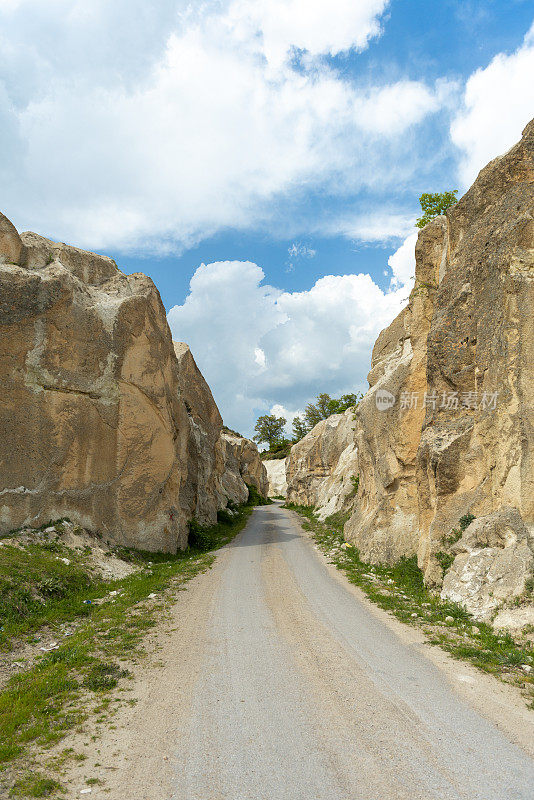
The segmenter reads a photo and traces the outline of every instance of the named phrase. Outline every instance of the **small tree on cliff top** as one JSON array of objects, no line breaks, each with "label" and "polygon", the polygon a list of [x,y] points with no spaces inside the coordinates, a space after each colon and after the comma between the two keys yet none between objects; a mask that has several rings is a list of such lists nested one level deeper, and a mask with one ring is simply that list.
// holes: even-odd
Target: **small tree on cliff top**
[{"label": "small tree on cliff top", "polygon": [[417,227],[422,228],[435,217],[441,215],[451,206],[458,202],[456,196],[458,190],[453,190],[440,193],[423,193],[419,199],[423,214],[415,223]]},{"label": "small tree on cliff top", "polygon": [[286,423],[286,419],[282,417],[277,418],[275,415],[262,415],[257,421],[255,427],[256,435],[253,437],[256,442],[261,443],[268,443],[270,451],[283,442],[283,430]]}]

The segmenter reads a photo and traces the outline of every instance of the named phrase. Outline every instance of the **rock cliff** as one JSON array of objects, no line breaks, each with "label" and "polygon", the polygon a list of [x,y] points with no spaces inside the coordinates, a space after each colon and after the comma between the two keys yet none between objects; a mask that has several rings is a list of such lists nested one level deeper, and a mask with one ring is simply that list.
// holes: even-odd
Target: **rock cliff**
[{"label": "rock cliff", "polygon": [[[24,526],[33,526],[64,516],[118,544],[171,552],[186,545],[189,520],[196,515],[202,523],[215,522],[217,509],[226,504],[227,497],[221,487],[226,466],[220,450],[222,420],[210,392],[186,346],[173,344],[161,299],[151,280],[142,274],[124,275],[111,259],[48,240],[33,233],[18,234],[12,223],[0,214],[0,380],[4,391],[0,411],[0,532]],[[259,491],[267,489],[250,444],[238,447],[241,473],[257,477]]]},{"label": "rock cliff", "polygon": [[344,413],[333,415],[320,422],[305,436],[291,448],[286,469],[288,502],[300,505],[315,506],[318,516],[322,519],[331,514],[344,509],[351,503],[354,492],[354,484],[351,479],[358,474],[358,460],[354,440],[354,411],[350,409]]},{"label": "rock cliff", "polygon": [[286,466],[287,468],[288,458],[283,459],[270,459],[263,462],[266,470],[268,483],[268,497],[286,497],[287,493]]},{"label": "rock cliff", "polygon": [[[416,250],[416,281],[407,307],[379,337],[373,351],[369,390],[356,413],[356,443],[358,448],[360,483],[355,509],[345,528],[345,537],[356,544],[365,560],[391,562],[402,556],[416,554],[428,584],[440,585],[443,579],[443,551],[455,557],[442,588],[445,595],[465,603],[483,619],[497,607],[485,589],[499,574],[499,602],[523,592],[531,570],[532,533],[534,526],[534,314],[534,121],[525,129],[522,140],[507,153],[489,164],[461,200],[420,232]],[[500,542],[478,547],[471,523],[454,550],[447,544],[461,517],[471,513],[483,530],[491,528]],[[513,517],[514,536],[501,537]]]},{"label": "rock cliff", "polygon": [[244,502],[248,496],[246,485],[253,486],[265,498],[268,494],[268,482],[266,470],[255,443],[245,438],[229,433],[223,432],[219,440],[218,449],[223,466],[220,470],[220,482],[221,492],[235,503]]}]

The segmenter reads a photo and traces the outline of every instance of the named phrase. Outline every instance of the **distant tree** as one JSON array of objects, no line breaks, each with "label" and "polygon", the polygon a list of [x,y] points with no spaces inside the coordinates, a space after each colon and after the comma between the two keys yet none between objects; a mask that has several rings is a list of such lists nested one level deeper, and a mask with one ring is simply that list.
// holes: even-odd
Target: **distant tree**
[{"label": "distant tree", "polygon": [[317,396],[315,403],[309,403],[306,407],[304,413],[304,417],[307,428],[310,430],[323,419],[324,419],[331,415],[330,404],[332,403],[332,399],[328,393],[322,393]]},{"label": "distant tree", "polygon": [[435,217],[441,215],[451,206],[458,202],[456,195],[458,190],[453,190],[440,193],[424,193],[420,196],[419,200],[423,214],[415,223],[417,227],[422,228]]},{"label": "distant tree", "polygon": [[292,426],[293,432],[293,440],[295,443],[301,440],[305,436],[308,431],[308,428],[304,420],[301,417],[297,416],[293,420]]},{"label": "distant tree", "polygon": [[286,419],[282,417],[277,417],[274,415],[263,415],[258,418],[255,427],[256,435],[253,437],[256,442],[261,443],[268,443],[270,451],[283,442],[283,430],[286,423]]},{"label": "distant tree", "polygon": [[349,408],[356,407],[363,396],[363,393],[350,393],[342,395],[340,399],[332,399],[328,407],[331,409],[331,414],[336,413],[334,414],[344,413]]},{"label": "distant tree", "polygon": [[331,398],[327,393],[322,393],[318,395],[315,403],[311,403],[306,406],[304,414],[305,422],[308,431],[323,419],[327,418],[333,414],[337,414],[342,413],[351,407],[356,406],[363,395],[361,393],[357,394],[352,393],[343,395],[339,399]]}]

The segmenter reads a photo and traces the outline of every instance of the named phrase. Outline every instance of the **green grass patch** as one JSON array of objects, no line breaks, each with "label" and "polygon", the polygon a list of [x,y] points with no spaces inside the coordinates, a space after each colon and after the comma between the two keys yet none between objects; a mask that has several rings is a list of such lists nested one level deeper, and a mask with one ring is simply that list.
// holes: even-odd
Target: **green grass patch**
[{"label": "green grass patch", "polygon": [[33,798],[45,798],[65,792],[59,782],[52,778],[36,773],[27,773],[16,781],[11,790],[10,795],[12,797],[24,798],[28,797]]},{"label": "green grass patch", "polygon": [[[361,560],[357,548],[345,545],[343,529],[347,516],[339,513],[320,522],[315,516],[312,508],[288,504],[284,506],[297,512],[304,518],[303,527],[311,532],[318,545],[338,568],[344,572],[352,583],[359,586],[372,601],[404,622],[422,627],[428,632],[430,642],[438,645],[457,658],[468,660],[481,670],[495,674],[507,681],[521,686],[531,704],[534,700],[534,678],[522,671],[522,665],[534,665],[534,649],[528,640],[517,641],[509,634],[497,633],[490,625],[476,621],[461,605],[443,600],[424,585],[422,571],[418,568],[416,557],[403,558],[393,565],[372,565]],[[463,531],[472,520],[467,514],[460,524]]]}]

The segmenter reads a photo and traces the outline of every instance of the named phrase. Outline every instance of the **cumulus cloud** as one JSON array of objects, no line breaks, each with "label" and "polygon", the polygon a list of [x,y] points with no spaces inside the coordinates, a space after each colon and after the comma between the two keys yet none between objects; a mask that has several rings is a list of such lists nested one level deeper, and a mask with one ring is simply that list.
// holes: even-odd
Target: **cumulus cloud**
[{"label": "cumulus cloud", "polygon": [[534,24],[519,48],[511,54],[499,53],[488,66],[473,73],[466,84],[462,108],[453,121],[451,127],[451,139],[461,150],[460,178],[465,189],[470,185],[479,171],[487,162],[509,149],[518,139],[524,126],[532,118],[534,111]]},{"label": "cumulus cloud", "polygon": [[412,233],[407,237],[399,248],[388,258],[388,265],[391,269],[392,273],[392,286],[396,288],[404,286],[411,286],[415,271],[415,247],[418,235],[418,231]]},{"label": "cumulus cloud", "polygon": [[266,58],[272,63],[281,64],[293,48],[306,51],[312,55],[337,54],[350,49],[360,50],[367,46],[369,40],[380,32],[379,18],[388,4],[388,0],[330,0],[326,8],[324,0],[271,0],[253,3],[248,0],[237,0],[231,4],[228,17],[240,28],[260,37]]},{"label": "cumulus cloud", "polygon": [[250,262],[220,262],[199,266],[192,279],[189,293],[183,305],[173,306],[168,315],[173,337],[189,343],[201,370],[211,386],[226,423],[251,434],[255,416],[275,408],[290,422],[303,406],[321,391],[337,394],[364,389],[370,354],[376,336],[396,315],[406,300],[409,277],[405,264],[409,256],[410,244],[406,244],[402,253],[392,256],[395,285],[385,292],[366,274],[326,276],[318,280],[308,291],[285,292],[265,284],[263,269]]},{"label": "cumulus cloud", "polygon": [[[388,4],[382,0],[331,0],[279,0],[189,3],[165,0],[155,6],[147,0],[104,2],[22,0],[0,5],[0,113],[6,141],[2,209],[21,227],[28,227],[92,248],[176,251],[224,228],[270,227],[277,218],[292,227],[284,208],[303,202],[305,192],[319,190],[341,197],[364,188],[381,198],[415,173],[423,160],[412,137],[402,135],[439,109],[444,101],[443,83],[399,80],[387,85],[356,85],[322,56],[365,47],[380,31],[380,16]],[[318,224],[311,211],[299,218],[297,235]]]}]

